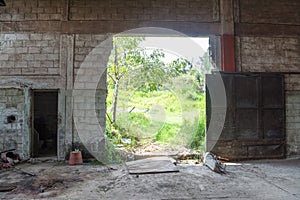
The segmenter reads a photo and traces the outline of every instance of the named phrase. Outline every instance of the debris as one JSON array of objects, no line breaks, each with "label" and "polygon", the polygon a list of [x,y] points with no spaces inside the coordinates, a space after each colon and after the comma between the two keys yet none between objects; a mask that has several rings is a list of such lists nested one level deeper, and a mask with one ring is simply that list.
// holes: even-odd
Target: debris
[{"label": "debris", "polygon": [[[13,152],[9,150],[5,150],[7,151],[3,151],[1,154],[1,158],[4,163],[10,163],[10,165],[14,165],[15,163],[19,163],[20,161],[20,156],[16,153]],[[15,149],[10,149],[13,150]]]},{"label": "debris", "polygon": [[10,150],[5,150],[0,152],[0,154],[12,151],[15,151],[17,149],[8,149]]},{"label": "debris", "polygon": [[166,157],[154,157],[152,158],[148,158],[140,160],[127,162],[126,164],[130,174],[138,175],[139,174],[147,174],[164,173],[179,172],[179,171],[174,163],[177,161],[172,158]]},{"label": "debris", "polygon": [[129,138],[123,138],[122,137],[121,142],[125,144],[130,144],[131,143],[131,139]]},{"label": "debris", "polygon": [[2,163],[2,168],[8,168],[12,167],[11,163]]},{"label": "debris", "polygon": [[8,186],[0,186],[0,192],[8,192],[13,190],[17,188],[16,186],[6,185]]},{"label": "debris", "polygon": [[210,169],[215,172],[219,173],[223,173],[222,174],[226,172],[225,169],[225,165],[221,163],[222,162],[218,160],[215,155],[209,152],[206,152],[206,153],[204,157],[204,165],[205,165]]},{"label": "debris", "polygon": [[26,171],[20,168],[16,167],[13,167],[16,169],[20,171],[25,174],[32,176],[36,176],[36,174],[29,172]]}]

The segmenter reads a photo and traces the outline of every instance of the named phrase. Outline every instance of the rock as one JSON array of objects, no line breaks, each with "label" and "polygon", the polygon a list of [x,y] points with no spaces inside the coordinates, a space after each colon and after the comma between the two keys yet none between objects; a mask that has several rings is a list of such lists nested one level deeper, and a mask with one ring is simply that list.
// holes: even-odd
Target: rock
[{"label": "rock", "polygon": [[204,157],[204,165],[205,165],[210,169],[215,172],[220,173],[225,173],[225,165],[220,162],[216,157],[215,155],[209,152],[206,152],[205,156]]}]

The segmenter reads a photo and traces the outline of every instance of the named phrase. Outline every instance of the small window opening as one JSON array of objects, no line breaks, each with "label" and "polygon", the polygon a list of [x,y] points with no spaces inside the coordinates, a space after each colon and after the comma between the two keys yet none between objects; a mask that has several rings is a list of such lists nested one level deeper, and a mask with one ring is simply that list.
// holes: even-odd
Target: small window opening
[{"label": "small window opening", "polygon": [[16,121],[16,117],[13,115],[9,115],[11,116],[7,116],[7,123],[14,123]]}]

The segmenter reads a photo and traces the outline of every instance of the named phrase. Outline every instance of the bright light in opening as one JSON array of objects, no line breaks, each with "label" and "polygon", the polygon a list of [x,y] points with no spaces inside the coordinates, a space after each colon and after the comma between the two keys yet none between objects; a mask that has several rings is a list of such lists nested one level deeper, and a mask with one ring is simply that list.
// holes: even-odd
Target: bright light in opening
[{"label": "bright light in opening", "polygon": [[[209,38],[207,37],[199,38],[201,37],[189,37],[191,38],[185,37],[146,37],[144,41],[140,44],[140,47],[148,49],[150,53],[151,51],[155,49],[160,49],[160,47],[165,54],[165,57],[163,61],[166,63],[169,63],[179,57],[182,57],[182,55],[178,55],[178,53],[174,53],[177,52],[184,52],[184,55],[187,55],[186,59],[190,60],[191,61],[195,61],[199,60],[199,57],[202,57],[204,53],[208,50],[209,44]],[[191,40],[196,43],[195,44],[200,46],[203,50],[204,51],[200,52],[191,47],[189,44],[191,44],[190,40]],[[164,48],[167,47],[170,49],[174,50],[174,52],[170,52]]]}]

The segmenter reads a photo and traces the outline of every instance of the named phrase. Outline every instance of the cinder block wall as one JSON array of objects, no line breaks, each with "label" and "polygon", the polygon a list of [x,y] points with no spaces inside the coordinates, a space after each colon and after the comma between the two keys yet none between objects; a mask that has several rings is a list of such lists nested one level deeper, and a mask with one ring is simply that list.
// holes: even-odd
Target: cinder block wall
[{"label": "cinder block wall", "polygon": [[236,55],[236,66],[239,71],[246,72],[276,72],[285,74],[286,116],[286,136],[287,148],[286,150],[287,156],[300,155],[300,133],[298,129],[300,125],[299,112],[300,66],[300,41],[299,30],[300,20],[299,16],[300,2],[296,0],[286,1],[277,1],[267,0],[263,1],[255,0],[250,1],[239,1],[235,17],[236,28],[240,33],[235,37]]},{"label": "cinder block wall", "polygon": [[[28,0],[6,0],[7,7],[0,7],[0,41],[1,45],[0,62],[0,75],[1,81],[13,81],[24,82],[33,89],[60,89],[59,102],[59,116],[62,122],[59,126],[61,157],[71,144],[74,131],[72,124],[72,99],[68,91],[73,89],[73,84],[81,64],[92,49],[112,34],[133,28],[146,27],[160,27],[173,29],[192,36],[210,36],[222,34],[221,10],[220,6],[222,2],[229,2],[222,0],[168,0],[164,1],[156,0]],[[283,1],[279,0],[232,0],[234,20],[235,50],[235,62],[237,71],[246,72],[277,72],[286,73],[286,115],[287,155],[299,155],[300,139],[297,130],[300,125],[297,109],[299,104],[298,99],[300,88],[300,75],[294,73],[300,72],[300,47],[299,30],[300,20],[299,16],[300,4],[298,0]],[[103,127],[105,124],[105,102],[106,92],[101,90],[99,110],[99,121]],[[100,88],[105,88],[106,76],[100,82]],[[218,51],[216,46],[212,51]]]}]

